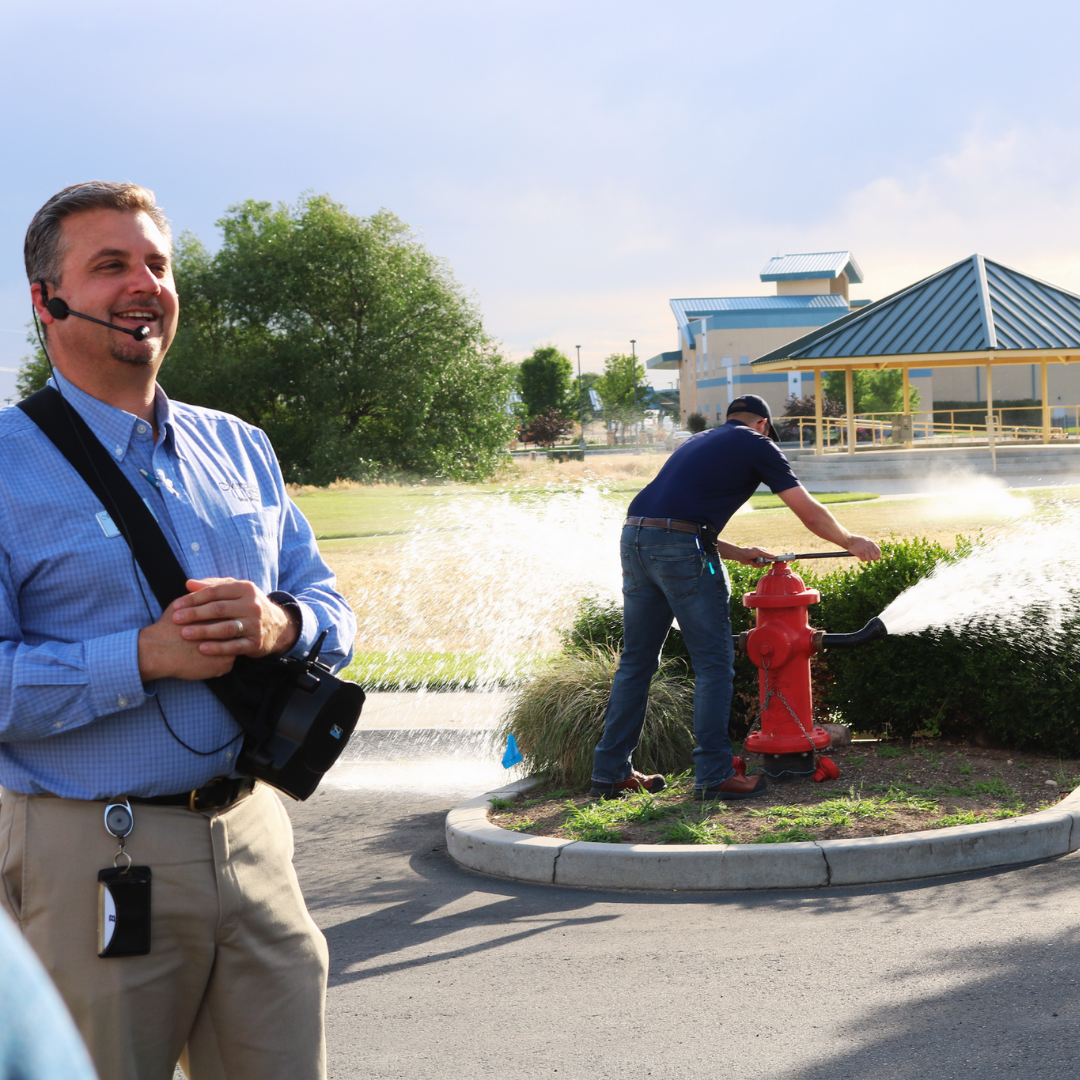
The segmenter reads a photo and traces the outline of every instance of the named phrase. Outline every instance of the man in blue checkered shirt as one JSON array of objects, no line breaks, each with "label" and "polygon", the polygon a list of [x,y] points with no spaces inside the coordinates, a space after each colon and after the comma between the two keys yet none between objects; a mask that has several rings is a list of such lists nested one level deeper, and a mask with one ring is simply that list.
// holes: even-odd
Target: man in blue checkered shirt
[{"label": "man in blue checkered shirt", "polygon": [[[323,1016],[327,962],[326,943],[306,910],[294,872],[289,820],[275,793],[234,771],[242,736],[235,721],[201,680],[230,671],[236,656],[304,655],[325,630],[324,661],[341,666],[350,658],[356,621],[316,547],[312,531],[289,497],[267,436],[231,415],[170,401],[155,381],[178,324],[168,224],[152,193],[135,185],[94,182],[66,188],[41,207],[28,230],[25,253],[34,309],[45,329],[56,385],[147,502],[189,578],[187,594],[162,611],[114,523],[69,463],[21,409],[0,410],[0,822],[0,898],[56,982],[104,1080],[169,1076],[179,1058],[191,1078],[317,1078],[325,1075]],[[112,865],[118,842],[102,825],[105,804],[127,796],[135,818],[126,853],[152,871],[150,954],[109,959],[98,957],[98,871]],[[127,329],[150,328],[143,340],[78,317],[56,318],[47,298],[62,298],[72,310]]]}]

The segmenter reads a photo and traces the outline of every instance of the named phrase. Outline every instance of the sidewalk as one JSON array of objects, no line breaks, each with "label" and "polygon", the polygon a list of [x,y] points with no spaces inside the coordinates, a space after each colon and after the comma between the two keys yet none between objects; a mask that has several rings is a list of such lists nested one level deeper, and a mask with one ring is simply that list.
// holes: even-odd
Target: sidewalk
[{"label": "sidewalk", "polygon": [[418,691],[414,692],[373,692],[368,694],[357,730],[390,730],[439,728],[457,730],[493,729],[511,701],[512,693],[507,691],[487,692],[453,691],[443,692]]},{"label": "sidewalk", "polygon": [[361,790],[371,795],[408,792],[468,797],[520,778],[521,769],[504,770],[500,764],[501,748],[493,743],[492,734],[512,697],[511,692],[461,692],[376,692],[368,694],[361,719],[341,759],[327,775],[326,784],[341,789]]}]

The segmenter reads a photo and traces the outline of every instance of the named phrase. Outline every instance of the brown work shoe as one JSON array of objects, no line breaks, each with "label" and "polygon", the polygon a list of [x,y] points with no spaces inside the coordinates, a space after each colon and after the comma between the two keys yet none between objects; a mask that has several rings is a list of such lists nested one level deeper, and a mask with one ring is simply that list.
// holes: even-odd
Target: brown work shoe
[{"label": "brown work shoe", "polygon": [[768,785],[764,775],[748,776],[736,774],[720,784],[706,788],[695,787],[694,792],[695,798],[705,801],[744,799],[752,798],[766,794],[768,790]]},{"label": "brown work shoe", "polygon": [[658,793],[666,788],[666,782],[663,776],[659,774],[647,775],[633,770],[631,776],[622,782],[602,783],[594,781],[590,791],[590,798],[616,799],[627,793],[639,792]]}]

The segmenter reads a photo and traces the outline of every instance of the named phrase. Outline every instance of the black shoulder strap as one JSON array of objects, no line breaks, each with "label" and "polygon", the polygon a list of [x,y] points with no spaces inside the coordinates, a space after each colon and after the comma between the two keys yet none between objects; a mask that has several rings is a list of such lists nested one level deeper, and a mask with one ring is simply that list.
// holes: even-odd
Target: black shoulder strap
[{"label": "black shoulder strap", "polygon": [[[186,595],[186,574],[152,513],[113,459],[76,410],[68,404],[54,387],[43,388],[17,404],[56,446],[104,506],[127,543],[163,609],[179,596]],[[228,674],[203,680],[246,732],[260,737],[266,734],[260,718],[260,708],[266,689],[281,675],[277,658],[238,656]]]},{"label": "black shoulder strap", "polygon": [[45,387],[19,402],[18,407],[33,420],[73,467],[103,505],[129,545],[147,581],[163,609],[177,597],[186,594],[186,574],[152,513],[114,460],[77,411],[62,399],[60,392],[53,387]]}]

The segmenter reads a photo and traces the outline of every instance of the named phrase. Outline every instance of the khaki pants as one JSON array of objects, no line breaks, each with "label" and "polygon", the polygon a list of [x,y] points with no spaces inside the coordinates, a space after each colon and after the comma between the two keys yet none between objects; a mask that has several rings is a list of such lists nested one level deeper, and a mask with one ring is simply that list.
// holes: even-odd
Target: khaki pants
[{"label": "khaki pants", "polygon": [[107,959],[97,957],[98,870],[111,866],[119,843],[103,828],[104,803],[4,792],[0,808],[0,897],[53,978],[87,1044],[101,1080],[171,1080],[178,1059],[192,1080],[318,1080],[325,1076],[324,1009],[328,956],[325,940],[306,910],[292,863],[292,831],[285,809],[269,788],[259,784],[251,794],[226,811],[195,813],[185,809],[132,804],[135,823],[126,847],[136,865],[148,865],[152,872],[152,944],[147,956]]}]

